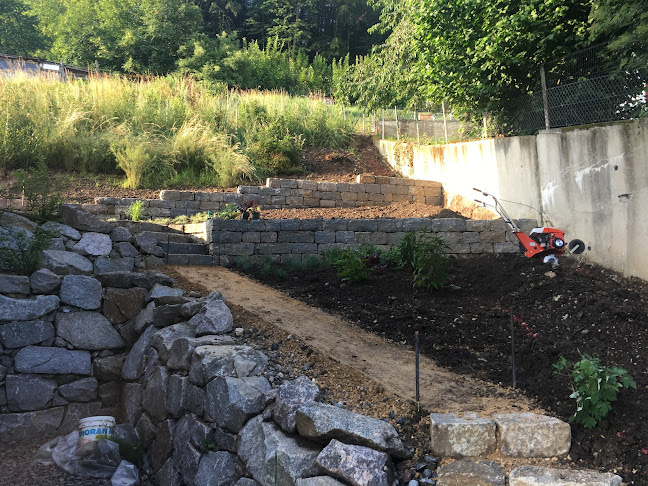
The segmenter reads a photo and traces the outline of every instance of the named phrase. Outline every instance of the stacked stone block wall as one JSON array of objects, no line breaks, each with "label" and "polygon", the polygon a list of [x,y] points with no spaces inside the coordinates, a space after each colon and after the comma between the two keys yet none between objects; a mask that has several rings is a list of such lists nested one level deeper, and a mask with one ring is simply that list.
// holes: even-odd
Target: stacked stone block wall
[{"label": "stacked stone block wall", "polygon": [[[426,228],[435,236],[441,237],[448,244],[448,254],[465,255],[488,253],[509,253],[518,251],[518,242],[514,235],[506,230],[506,224],[501,220],[466,220],[458,218],[435,219],[425,218],[410,218],[406,219],[320,219],[300,220],[296,219],[278,220],[211,220],[206,223],[211,253],[215,265],[231,266],[238,257],[247,257],[254,263],[269,258],[280,261],[299,260],[315,256],[336,248],[344,248],[366,243],[374,244],[384,250],[398,243],[405,233]],[[518,223],[525,231],[535,226],[535,220],[519,220]]]},{"label": "stacked stone block wall", "polygon": [[441,207],[444,202],[442,186],[439,182],[390,177],[359,175],[356,183],[321,182],[304,180],[268,178],[265,186],[239,186],[236,192],[206,192],[162,190],[158,199],[114,198],[108,197],[96,198],[95,205],[82,205],[83,209],[96,214],[124,217],[129,207],[136,201],[141,201],[146,216],[153,218],[171,218],[203,212],[222,210],[228,204],[238,205],[251,203],[264,209],[305,208],[332,208],[386,205],[395,202],[417,202]]}]

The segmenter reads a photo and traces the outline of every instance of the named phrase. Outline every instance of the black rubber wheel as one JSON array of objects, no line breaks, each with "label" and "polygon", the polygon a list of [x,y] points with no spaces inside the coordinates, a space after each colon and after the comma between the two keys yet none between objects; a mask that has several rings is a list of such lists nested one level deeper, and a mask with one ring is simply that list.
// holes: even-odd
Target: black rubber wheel
[{"label": "black rubber wheel", "polygon": [[586,248],[586,247],[583,241],[579,239],[574,239],[569,242],[568,247],[571,253],[576,254],[580,254],[584,252]]}]

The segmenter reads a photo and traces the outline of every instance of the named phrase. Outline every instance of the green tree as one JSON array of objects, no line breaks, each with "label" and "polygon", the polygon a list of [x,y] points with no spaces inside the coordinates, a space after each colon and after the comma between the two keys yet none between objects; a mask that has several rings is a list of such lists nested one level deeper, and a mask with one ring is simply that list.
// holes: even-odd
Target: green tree
[{"label": "green tree", "polygon": [[37,21],[36,17],[29,14],[27,5],[20,0],[2,0],[0,3],[0,52],[7,54],[24,55],[33,55],[39,48],[43,47],[43,41],[36,27]]},{"label": "green tree", "polygon": [[640,69],[645,70],[648,65],[648,0],[593,0],[590,17],[592,23],[590,30],[594,40],[610,42],[608,48],[612,54],[612,58],[622,69]]},{"label": "green tree", "polygon": [[451,2],[440,0],[406,0],[412,11],[412,22],[414,27],[413,48],[417,58],[415,65],[417,75],[427,97],[433,101],[449,100],[453,106],[463,107],[477,118],[483,111],[493,111],[512,104],[516,98],[535,89],[539,83],[539,66],[548,60],[563,56],[586,45],[590,0],[458,0]]}]

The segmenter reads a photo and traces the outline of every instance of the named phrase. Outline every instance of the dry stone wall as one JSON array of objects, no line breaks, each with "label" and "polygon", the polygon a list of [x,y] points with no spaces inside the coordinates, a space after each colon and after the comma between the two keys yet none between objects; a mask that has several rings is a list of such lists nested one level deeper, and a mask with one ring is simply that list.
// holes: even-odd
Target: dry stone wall
[{"label": "dry stone wall", "polygon": [[[299,260],[320,255],[325,251],[368,243],[374,244],[383,250],[397,244],[406,232],[427,228],[431,234],[442,238],[448,246],[447,254],[466,255],[488,253],[506,253],[519,251],[518,242],[514,235],[506,230],[506,224],[501,220],[466,220],[458,218],[433,219],[428,218],[410,218],[406,219],[322,219],[300,220],[296,219],[280,220],[208,220],[206,224],[211,253],[215,265],[231,266],[238,257],[247,257],[254,263],[270,258],[278,261]],[[519,220],[518,224],[525,232],[536,226],[536,220]]]},{"label": "dry stone wall", "polygon": [[96,214],[124,217],[130,205],[137,201],[141,202],[145,216],[153,218],[170,218],[210,211],[219,211],[229,204],[239,205],[251,203],[269,209],[326,207],[330,208],[386,205],[395,202],[419,202],[431,205],[442,206],[444,202],[442,185],[438,182],[394,177],[383,177],[358,174],[356,183],[321,182],[304,180],[268,178],[265,186],[239,186],[236,192],[210,192],[167,190],[161,191],[159,199],[114,198],[108,197],[96,198],[94,205],[84,205],[82,208]]}]

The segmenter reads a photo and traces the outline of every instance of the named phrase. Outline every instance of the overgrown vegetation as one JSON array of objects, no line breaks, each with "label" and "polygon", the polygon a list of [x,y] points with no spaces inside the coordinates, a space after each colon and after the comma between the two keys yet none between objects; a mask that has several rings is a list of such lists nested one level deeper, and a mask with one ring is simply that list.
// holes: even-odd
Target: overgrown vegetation
[{"label": "overgrown vegetation", "polygon": [[624,368],[613,366],[609,367],[602,365],[600,359],[584,354],[579,361],[573,363],[562,357],[553,366],[559,372],[563,372],[570,378],[572,391],[570,397],[576,401],[577,408],[571,420],[581,424],[588,428],[594,428],[612,409],[612,402],[616,401],[619,390],[623,388],[636,388],[636,383]]},{"label": "overgrown vegetation", "polygon": [[40,267],[43,259],[42,252],[50,246],[54,237],[58,236],[56,232],[45,230],[38,226],[31,235],[24,230],[13,231],[10,233],[4,228],[0,226],[0,269],[23,275],[30,275]]},{"label": "overgrown vegetation", "polygon": [[89,174],[125,174],[125,187],[168,187],[188,185],[231,186],[246,180],[281,174],[299,173],[301,149],[308,146],[343,147],[354,130],[353,121],[344,118],[340,108],[317,99],[292,97],[282,93],[209,91],[192,78],[177,76],[132,81],[117,77],[103,77],[62,83],[58,80],[17,76],[0,78],[0,168],[5,173],[17,169],[28,171],[42,163],[50,170],[62,169]]},{"label": "overgrown vegetation", "polygon": [[48,173],[47,169],[43,161],[39,159],[33,168],[27,170],[19,169],[13,172],[16,179],[18,188],[21,190],[27,202],[27,210],[41,218],[49,218],[56,212],[63,201],[62,195],[63,191],[64,183],[60,176],[54,176]]},{"label": "overgrown vegetation", "polygon": [[145,211],[143,201],[138,200],[132,203],[128,208],[126,212],[126,216],[133,221],[137,222],[143,219]]}]

